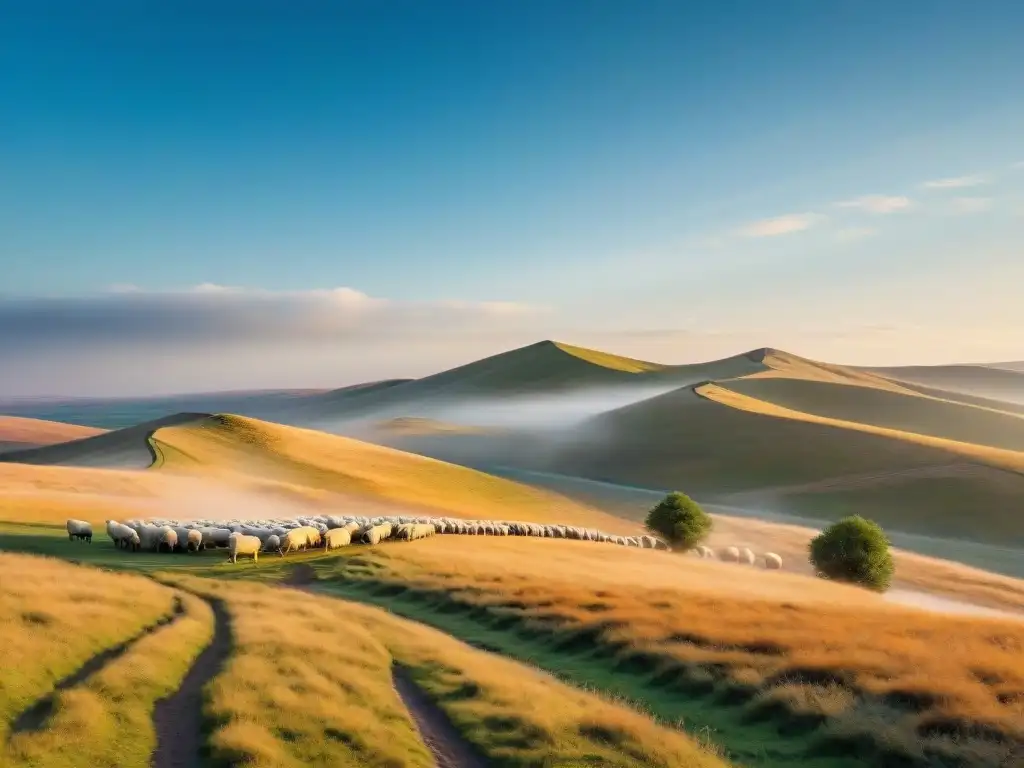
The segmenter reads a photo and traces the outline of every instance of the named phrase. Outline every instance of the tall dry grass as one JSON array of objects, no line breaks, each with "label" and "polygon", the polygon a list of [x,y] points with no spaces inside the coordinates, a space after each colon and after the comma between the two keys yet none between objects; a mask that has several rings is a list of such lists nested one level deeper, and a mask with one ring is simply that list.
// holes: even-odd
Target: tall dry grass
[{"label": "tall dry grass", "polygon": [[0,737],[6,735],[14,719],[36,701],[51,692],[58,681],[70,675],[95,655],[124,641],[172,610],[174,597],[172,590],[141,577],[113,574],[78,567],[52,559],[2,553],[0,559],[0,645],[3,654],[0,669]]},{"label": "tall dry grass", "polygon": [[391,659],[385,647],[364,628],[346,620],[344,606],[284,588],[166,576],[166,581],[221,601],[230,616],[233,646],[227,665],[208,687],[209,713],[214,725],[208,741],[215,764],[258,766],[262,768],[298,768],[305,766],[384,768],[401,765],[412,768],[432,766],[431,760],[390,681]]},{"label": "tall dry grass", "polygon": [[174,621],[143,637],[129,647],[125,654],[101,668],[78,685],[58,694],[52,714],[39,730],[15,734],[7,745],[5,765],[14,768],[41,766],[48,768],[79,768],[83,766],[117,766],[121,768],[148,768],[157,742],[152,717],[156,702],[177,690],[195,659],[213,636],[213,614],[207,602],[183,593],[180,597],[182,612]]},{"label": "tall dry grass", "polygon": [[235,655],[212,689],[212,709],[220,724],[212,739],[216,757],[262,766],[325,765],[337,766],[432,765],[391,683],[392,663],[399,662],[477,749],[495,764],[514,766],[594,764],[619,768],[722,768],[723,764],[680,733],[665,728],[631,710],[567,687],[553,678],[506,659],[480,652],[439,632],[368,607],[282,588],[239,582],[225,583],[189,577],[173,577],[173,583],[223,601],[232,617],[237,646]]},{"label": "tall dry grass", "polygon": [[893,749],[918,758],[928,751],[961,757],[1024,742],[1024,622],[955,618],[895,607],[866,592],[805,577],[649,552],[618,558],[610,568],[607,549],[580,542],[537,541],[526,547],[515,541],[461,541],[440,537],[409,547],[391,547],[345,560],[339,568],[346,578],[413,588],[415,595],[443,606],[479,607],[494,620],[561,642],[566,649],[602,649],[615,669],[654,675],[684,693],[711,684],[730,691],[738,703],[756,699],[787,708],[792,716],[810,708],[846,739],[871,739],[881,711]]}]

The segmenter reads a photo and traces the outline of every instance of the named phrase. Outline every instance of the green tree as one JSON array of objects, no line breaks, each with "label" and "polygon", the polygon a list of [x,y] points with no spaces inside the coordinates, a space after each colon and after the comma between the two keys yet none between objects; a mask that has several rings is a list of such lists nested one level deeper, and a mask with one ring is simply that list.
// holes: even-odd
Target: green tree
[{"label": "green tree", "polygon": [[876,523],[859,516],[850,516],[830,525],[811,541],[809,547],[810,561],[820,575],[830,579],[857,584],[879,592],[889,589],[894,571],[894,564],[890,549],[890,543],[881,527]]},{"label": "green tree", "polygon": [[713,523],[711,517],[693,500],[681,492],[674,492],[669,494],[656,506],[649,511],[645,521],[646,528],[653,534],[660,536],[673,546],[685,549],[691,549],[701,543],[710,534]]}]

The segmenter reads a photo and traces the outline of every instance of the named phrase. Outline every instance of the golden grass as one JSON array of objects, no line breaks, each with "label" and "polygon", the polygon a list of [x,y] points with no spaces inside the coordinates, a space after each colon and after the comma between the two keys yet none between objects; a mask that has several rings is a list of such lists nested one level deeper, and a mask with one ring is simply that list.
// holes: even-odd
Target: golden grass
[{"label": "golden grass", "polygon": [[156,702],[176,691],[195,659],[213,636],[213,614],[208,604],[199,598],[185,594],[179,596],[183,613],[174,621],[141,638],[121,656],[86,679],[81,684],[60,693],[56,698],[54,710],[41,730],[15,734],[8,744],[6,765],[15,767],[78,768],[84,765],[147,768],[157,741],[152,718]]},{"label": "golden grass", "polygon": [[4,734],[17,716],[39,698],[50,692],[57,681],[71,674],[93,656],[124,641],[172,610],[174,595],[172,590],[137,576],[111,574],[78,567],[55,560],[5,553],[0,556],[0,646],[4,654],[0,668],[0,735]]},{"label": "golden grass", "polygon": [[787,686],[810,686],[816,696],[831,685],[847,693],[830,695],[822,713],[834,726],[869,738],[872,730],[864,714],[882,706],[904,753],[921,755],[924,749],[978,750],[1002,748],[979,734],[1024,742],[1024,622],[946,617],[887,604],[877,596],[811,578],[653,552],[618,558],[610,569],[607,550],[577,542],[540,541],[527,549],[513,541],[463,542],[440,536],[414,547],[393,547],[360,555],[345,571],[347,576],[412,586],[440,601],[487,607],[494,613],[566,636],[584,637],[588,647],[608,647],[620,665],[676,678],[682,689],[704,675],[753,696],[787,697],[796,693],[775,690]]},{"label": "golden grass", "polygon": [[586,507],[561,496],[448,463],[313,430],[296,428],[225,414],[194,425],[158,429],[152,440],[163,457],[162,472],[207,473],[222,478],[241,475],[279,483],[286,487],[304,488],[321,495],[332,493],[390,501],[399,506],[414,507],[457,517],[515,519],[526,521],[555,521],[599,527],[616,532],[634,532],[637,525]]},{"label": "golden grass", "polygon": [[232,618],[237,651],[211,688],[211,708],[221,724],[212,736],[213,757],[268,768],[305,765],[362,766],[433,765],[391,683],[394,661],[409,669],[416,683],[442,706],[456,726],[489,758],[524,765],[572,765],[600,756],[600,765],[633,768],[644,766],[712,768],[723,764],[702,752],[683,735],[659,726],[635,712],[569,688],[550,677],[507,660],[477,651],[432,629],[402,620],[376,609],[281,588],[238,582],[227,583],[177,576],[170,582],[223,601]]},{"label": "golden grass", "polygon": [[561,351],[599,367],[632,374],[641,374],[665,370],[668,366],[661,364],[639,360],[592,349],[580,347],[559,342],[552,342]]},{"label": "golden grass", "polygon": [[0,443],[7,442],[45,445],[85,438],[103,433],[107,430],[73,424],[37,419],[0,415]]},{"label": "golden grass", "polygon": [[720,404],[739,410],[777,418],[830,426],[853,431],[876,435],[931,448],[935,448],[1017,472],[1024,472],[1024,452],[1003,449],[888,428],[857,422],[814,415],[770,403],[732,391],[722,386],[710,384],[701,387],[696,390],[699,395]]}]

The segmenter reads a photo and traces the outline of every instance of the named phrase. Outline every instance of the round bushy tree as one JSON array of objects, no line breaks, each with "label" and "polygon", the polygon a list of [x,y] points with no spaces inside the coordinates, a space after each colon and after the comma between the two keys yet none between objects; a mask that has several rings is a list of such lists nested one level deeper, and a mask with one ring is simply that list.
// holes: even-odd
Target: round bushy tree
[{"label": "round bushy tree", "polygon": [[820,575],[830,579],[857,584],[879,592],[884,592],[889,588],[894,571],[894,562],[889,548],[890,543],[881,527],[876,523],[859,516],[850,516],[829,526],[809,543],[810,561]]},{"label": "round bushy tree", "polygon": [[674,492],[669,494],[656,506],[649,511],[645,521],[646,528],[652,533],[663,538],[674,547],[688,549],[695,547],[708,536],[712,528],[712,519],[696,502],[681,492]]}]

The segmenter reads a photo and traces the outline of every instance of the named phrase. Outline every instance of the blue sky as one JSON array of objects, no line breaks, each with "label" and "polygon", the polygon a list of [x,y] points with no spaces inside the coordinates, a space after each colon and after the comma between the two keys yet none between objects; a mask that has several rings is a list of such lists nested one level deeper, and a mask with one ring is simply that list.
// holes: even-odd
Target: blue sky
[{"label": "blue sky", "polygon": [[[672,362],[716,357],[767,344],[838,362],[930,362],[1024,358],[1024,314],[1016,291],[1024,274],[1024,45],[1024,6],[1014,2],[626,2],[178,2],[165,8],[101,1],[94,4],[43,2],[0,14],[0,352],[6,351],[0,394],[110,394],[240,386],[326,386],[381,376],[416,375],[548,336]],[[288,316],[269,330],[255,318]]]}]

